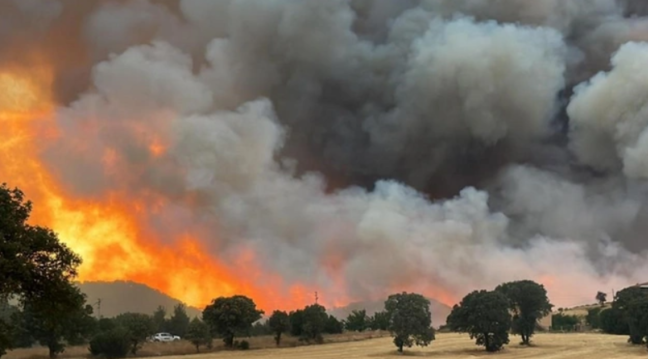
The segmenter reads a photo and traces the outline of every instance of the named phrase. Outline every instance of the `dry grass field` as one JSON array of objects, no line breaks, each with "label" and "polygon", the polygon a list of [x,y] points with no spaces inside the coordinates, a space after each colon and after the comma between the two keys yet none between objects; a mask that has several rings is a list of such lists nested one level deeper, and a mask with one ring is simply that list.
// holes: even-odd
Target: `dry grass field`
[{"label": "dry grass field", "polygon": [[[187,355],[196,353],[195,347],[189,341],[181,341],[170,343],[145,343],[138,352],[137,358],[154,357],[164,356],[169,358],[178,357],[188,358]],[[354,333],[350,333],[335,335],[325,335],[324,340],[325,346],[340,343],[346,343],[369,340],[371,339],[389,337],[389,332],[375,331],[377,332]],[[47,349],[43,347],[26,349],[17,349],[9,352],[1,359],[49,359]],[[250,342],[251,349],[255,351],[267,349],[277,350],[274,340],[272,336],[259,336],[261,337],[243,338],[236,338],[236,340],[246,340]],[[88,346],[67,347],[65,352],[59,355],[57,359],[93,358],[89,355]],[[232,351],[225,351],[221,340],[215,339],[213,343],[214,345],[212,351],[201,346],[201,353],[200,358],[207,359],[207,356],[202,354],[212,354],[224,352],[231,356]],[[287,349],[302,346],[314,347],[306,344],[293,337],[285,336],[282,339],[282,347]]]},{"label": "dry grass field", "polygon": [[[406,352],[404,356],[441,359],[454,359],[488,357],[496,358],[557,359],[608,359],[645,358],[647,353],[644,347],[632,347],[626,343],[626,338],[622,336],[611,336],[595,334],[539,334],[535,339],[535,346],[528,348],[512,345],[506,347],[504,351],[494,354],[487,353],[473,343],[467,335],[447,334],[439,334],[430,347],[411,349]],[[244,352],[210,354],[201,358],[203,359],[238,358],[242,359],[255,358],[274,358],[278,359],[303,358],[322,359],[345,358],[371,358],[375,359],[401,357],[396,352],[390,338],[382,338],[357,342],[301,347],[289,349],[259,350]],[[202,359],[196,356],[182,358],[184,359]],[[512,343],[518,338],[513,337]]]},{"label": "dry grass field", "polygon": [[[494,354],[487,353],[481,348],[474,345],[467,335],[449,334],[443,333],[437,335],[437,339],[428,348],[414,348],[407,350],[404,356],[441,359],[454,359],[487,357],[495,358],[548,359],[609,359],[644,358],[648,355],[645,348],[627,345],[625,336],[613,336],[597,334],[538,334],[534,339],[534,346],[529,348],[519,346],[515,344],[507,346],[502,352]],[[301,358],[324,359],[349,358],[396,358],[402,356],[397,354],[389,337],[367,339],[366,334],[334,336],[327,338],[328,344],[320,345],[289,347],[277,349],[261,349],[246,351],[218,351],[202,354],[186,354],[193,352],[187,343],[161,344],[147,344],[142,351],[142,356],[166,356],[165,359],[210,359],[233,358],[245,359],[258,358],[294,359]],[[46,352],[41,349],[11,351],[6,358],[11,359],[35,359],[46,358]],[[87,349],[80,347],[68,349],[62,358],[87,358]],[[271,346],[271,338],[260,339],[255,338],[251,341],[252,347]],[[517,343],[518,337],[512,337],[512,343]],[[297,344],[289,341],[288,346]]]}]

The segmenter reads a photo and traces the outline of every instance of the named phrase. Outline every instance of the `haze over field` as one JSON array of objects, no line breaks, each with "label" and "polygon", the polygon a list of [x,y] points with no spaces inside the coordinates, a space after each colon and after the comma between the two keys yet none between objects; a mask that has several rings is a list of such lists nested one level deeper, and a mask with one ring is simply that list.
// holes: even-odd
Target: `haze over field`
[{"label": "haze over field", "polygon": [[533,279],[546,285],[553,303],[562,308],[593,301],[594,293],[645,281],[648,268],[646,245],[648,156],[648,43],[648,8],[640,0],[404,0],[302,0],[168,0],[133,1],[7,0],[0,4],[0,181],[22,188],[36,204],[33,222],[53,227],[64,242],[84,257],[80,280],[130,280],[146,284],[199,308],[220,295],[247,294],[264,309],[292,309],[312,302],[315,290],[325,306],[340,306],[359,301],[381,300],[394,291],[416,291],[451,305],[469,291],[517,279]]}]

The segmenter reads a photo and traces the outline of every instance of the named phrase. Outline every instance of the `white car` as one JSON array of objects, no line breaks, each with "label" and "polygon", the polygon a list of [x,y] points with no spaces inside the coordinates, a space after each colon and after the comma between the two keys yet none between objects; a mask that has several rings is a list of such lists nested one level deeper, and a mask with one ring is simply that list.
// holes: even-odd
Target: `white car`
[{"label": "white car", "polygon": [[151,336],[149,340],[153,342],[168,342],[179,341],[181,338],[178,336],[174,336],[169,333],[161,332],[163,333],[158,333],[152,336]]}]

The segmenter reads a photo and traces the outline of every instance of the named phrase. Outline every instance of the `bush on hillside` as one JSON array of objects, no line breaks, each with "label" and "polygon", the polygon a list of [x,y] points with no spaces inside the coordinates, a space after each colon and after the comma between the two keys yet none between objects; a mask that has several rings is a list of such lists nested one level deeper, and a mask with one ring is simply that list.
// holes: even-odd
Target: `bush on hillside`
[{"label": "bush on hillside", "polygon": [[576,326],[579,324],[579,320],[577,316],[573,315],[567,315],[561,313],[552,315],[552,322],[551,326],[553,330],[570,331],[574,331]]},{"label": "bush on hillside", "polygon": [[110,359],[126,357],[130,348],[130,336],[129,331],[121,327],[117,327],[108,331],[99,333],[92,338],[89,345],[89,350],[93,356],[106,358]]},{"label": "bush on hillside", "polygon": [[592,329],[600,329],[601,327],[601,308],[590,308],[592,309],[588,309],[588,313],[586,317],[586,320],[589,325]]}]

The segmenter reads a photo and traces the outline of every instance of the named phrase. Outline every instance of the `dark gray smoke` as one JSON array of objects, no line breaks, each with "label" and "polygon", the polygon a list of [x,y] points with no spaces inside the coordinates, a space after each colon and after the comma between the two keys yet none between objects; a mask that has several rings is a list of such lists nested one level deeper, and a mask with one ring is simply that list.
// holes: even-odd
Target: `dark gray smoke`
[{"label": "dark gray smoke", "polygon": [[[207,243],[218,241],[218,256],[224,259],[241,248],[253,248],[263,266],[292,282],[310,282],[331,297],[376,298],[397,287],[459,297],[470,290],[524,277],[543,281],[559,306],[590,300],[595,291],[645,280],[646,258],[642,227],[646,217],[645,180],[648,176],[648,129],[647,92],[648,29],[647,8],[639,1],[591,0],[427,0],[415,1],[316,0],[136,1],[88,1],[83,9],[73,9],[71,2],[6,1],[2,4],[28,20],[0,30],[2,44],[39,44],[41,37],[20,38],[16,29],[27,26],[32,33],[48,30],[52,39],[66,27],[69,40],[47,50],[60,68],[57,91],[62,106],[57,117],[64,136],[42,155],[70,190],[82,196],[101,197],[110,192],[165,198],[165,206],[150,217],[150,226],[162,239],[171,240],[188,227],[197,228]],[[164,152],[155,156],[149,148],[155,143],[164,144]],[[63,56],[67,45],[77,57]]]}]

